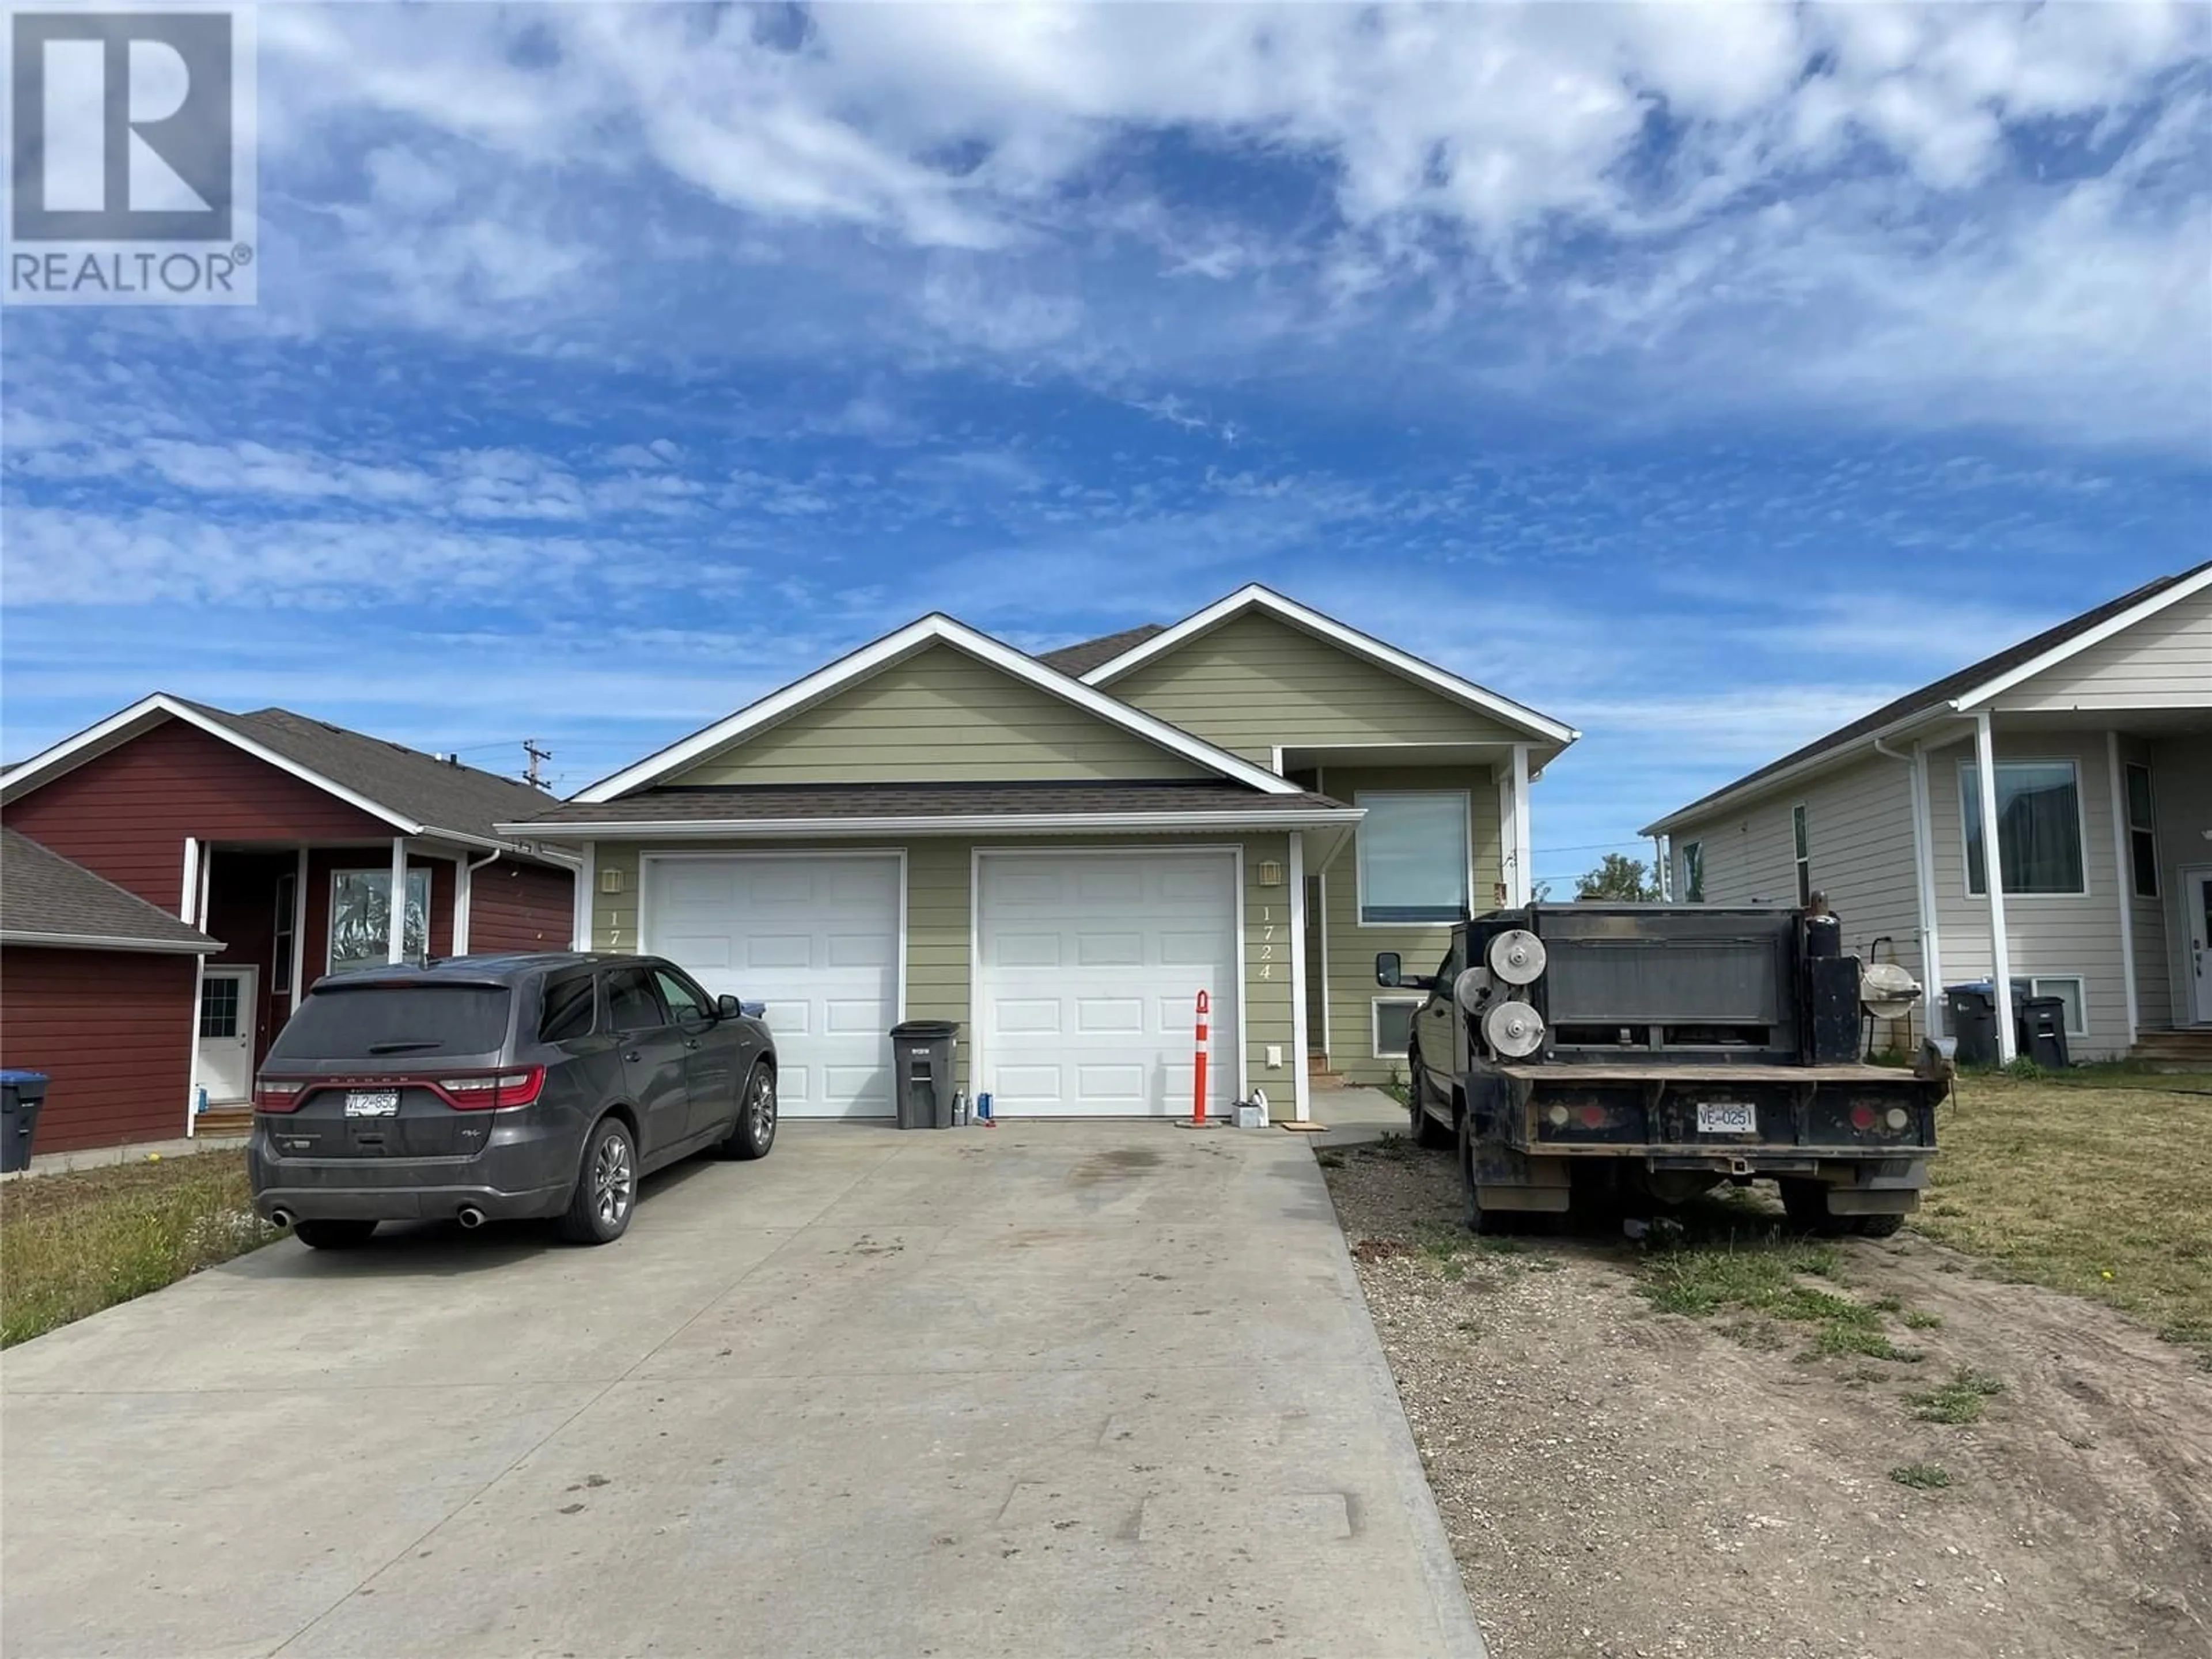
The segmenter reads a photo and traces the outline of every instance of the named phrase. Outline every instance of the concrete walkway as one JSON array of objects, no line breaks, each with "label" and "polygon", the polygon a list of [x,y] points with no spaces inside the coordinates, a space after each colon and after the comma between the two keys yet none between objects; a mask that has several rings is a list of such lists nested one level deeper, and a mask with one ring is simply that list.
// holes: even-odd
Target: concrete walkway
[{"label": "concrete walkway", "polygon": [[392,1231],[357,1257],[319,1255],[290,1241],[9,1352],[1,1362],[0,1613],[9,1656],[358,1655],[1480,1655],[1474,1624],[1310,1149],[1287,1133],[1044,1123],[931,1134],[796,1123],[763,1164],[690,1164],[651,1182],[629,1237],[598,1251],[557,1247],[537,1229]]}]

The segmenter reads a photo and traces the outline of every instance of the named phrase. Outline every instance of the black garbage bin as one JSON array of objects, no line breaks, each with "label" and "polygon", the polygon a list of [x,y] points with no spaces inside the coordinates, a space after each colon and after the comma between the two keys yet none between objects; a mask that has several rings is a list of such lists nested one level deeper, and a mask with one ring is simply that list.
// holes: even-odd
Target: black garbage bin
[{"label": "black garbage bin", "polygon": [[1948,986],[1945,990],[1947,1012],[1951,1034],[1956,1042],[1955,1060],[1960,1066],[1994,1066],[1999,1060],[1998,1032],[1993,989],[1986,981]]},{"label": "black garbage bin", "polygon": [[27,1170],[31,1156],[36,1123],[50,1080],[49,1075],[34,1070],[0,1069],[0,1173]]},{"label": "black garbage bin", "polygon": [[2062,998],[2027,996],[2016,1001],[2016,1041],[2019,1055],[2045,1069],[2064,1069],[2070,1065],[2066,1036],[2066,1003]]},{"label": "black garbage bin", "polygon": [[899,1129],[949,1128],[953,1122],[954,1057],[959,1027],[955,1022],[909,1019],[893,1027],[890,1033],[893,1051]]}]

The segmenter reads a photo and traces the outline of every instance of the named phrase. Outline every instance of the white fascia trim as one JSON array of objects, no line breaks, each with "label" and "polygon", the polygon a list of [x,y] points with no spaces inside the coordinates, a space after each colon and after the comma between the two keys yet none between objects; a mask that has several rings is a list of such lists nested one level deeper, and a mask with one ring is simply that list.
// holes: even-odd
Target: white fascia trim
[{"label": "white fascia trim", "polygon": [[2064,641],[2029,661],[2000,675],[1954,701],[1951,707],[1967,713],[2039,674],[2108,639],[2181,600],[2212,586],[2212,565],[2148,599]]},{"label": "white fascia trim", "polygon": [[1258,584],[1252,583],[1095,668],[1083,677],[1085,684],[1103,687],[1163,653],[1255,608],[1262,609],[1344,649],[1425,685],[1449,698],[1498,718],[1529,734],[1565,745],[1577,740],[1581,732],[1361,632]]},{"label": "white fascia trim", "polygon": [[11,929],[0,932],[0,945],[18,947],[39,947],[199,955],[204,956],[226,949],[221,941],[207,940],[202,942],[40,933]]},{"label": "white fascia trim", "polygon": [[[540,860],[574,871],[580,864],[580,857],[527,839],[504,840],[429,825],[421,830],[422,835],[461,845]],[[495,827],[505,834],[511,826],[502,824]],[[518,831],[526,826],[512,826]]]},{"label": "white fascia trim", "polygon": [[1270,793],[1299,793],[1296,786],[1255,764],[1141,712],[944,615],[933,612],[574,795],[574,801],[603,804],[646,787],[682,767],[776,721],[933,643],[949,644],[1054,697],[1218,774]]},{"label": "white fascia trim", "polygon": [[1349,827],[1364,817],[1363,809],[1311,812],[1173,812],[994,815],[952,817],[763,820],[662,820],[564,824],[563,829],[595,840],[787,837],[817,838],[889,835],[920,836],[1063,833],[1106,830],[1232,830],[1251,832]]},{"label": "white fascia trim", "polygon": [[410,836],[423,834],[423,826],[314,772],[190,708],[167,694],[155,693],[26,762],[6,775],[5,792],[10,800],[105,750],[112,738],[138,734],[128,729],[142,723],[150,728],[153,715],[177,719]]},{"label": "white fascia trim", "polygon": [[1954,699],[1929,703],[1880,730],[1808,757],[1790,769],[1734,788],[1692,808],[1682,809],[1646,828],[1641,834],[1665,833],[1705,817],[1814,769],[1836,763],[1862,748],[1875,748],[1935,719],[1968,715],[2017,685],[2185,599],[2212,586],[2212,568],[2208,568],[2122,613]]},{"label": "white fascia trim", "polygon": [[1721,793],[1675,811],[1638,831],[1640,836],[1674,833],[1699,825],[1746,801],[1760,799],[1794,781],[1860,757],[1860,751],[1879,753],[1884,746],[1936,721],[1961,717],[1950,702],[1938,702],[1922,708],[1880,729],[1808,756],[1783,769],[1733,786]]}]

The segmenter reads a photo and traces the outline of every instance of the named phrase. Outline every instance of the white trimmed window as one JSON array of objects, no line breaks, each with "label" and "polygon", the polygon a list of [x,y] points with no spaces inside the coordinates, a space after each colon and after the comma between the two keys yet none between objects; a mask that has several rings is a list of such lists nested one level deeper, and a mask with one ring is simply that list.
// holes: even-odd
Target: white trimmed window
[{"label": "white trimmed window", "polygon": [[2155,899],[2160,894],[2151,768],[2130,763],[2124,769],[2132,885],[2136,896]]},{"label": "white trimmed window", "polygon": [[1809,857],[1809,842],[1806,805],[1800,804],[1792,807],[1792,824],[1794,854],[1798,905],[1802,908],[1809,905],[1812,890]]},{"label": "white trimmed window", "polygon": [[1705,864],[1702,842],[1693,841],[1685,844],[1682,855],[1683,871],[1683,896],[1687,902],[1701,902],[1705,901]]},{"label": "white trimmed window", "polygon": [[1371,1004],[1371,1054],[1377,1059],[1402,1059],[1408,1056],[1413,1016],[1422,1005],[1419,1000],[1392,999],[1375,999]]},{"label": "white trimmed window", "polygon": [[1355,804],[1367,811],[1357,830],[1358,918],[1363,925],[1455,922],[1468,916],[1470,895],[1469,849],[1469,798],[1465,792],[1360,792],[1355,793]]},{"label": "white trimmed window", "polygon": [[2064,1028],[2069,1037],[2084,1036],[2087,1034],[2084,981],[2080,975],[2039,975],[2012,980],[2012,986],[2015,995],[2057,998],[2065,1004]]},{"label": "white trimmed window", "polygon": [[[2082,819],[2076,768],[2071,760],[1999,762],[1995,769],[2000,864],[2006,894],[2080,896],[2086,894]],[[1977,766],[1970,761],[1960,766],[1962,817],[1965,830],[1968,892],[1986,894],[1985,853]]]}]

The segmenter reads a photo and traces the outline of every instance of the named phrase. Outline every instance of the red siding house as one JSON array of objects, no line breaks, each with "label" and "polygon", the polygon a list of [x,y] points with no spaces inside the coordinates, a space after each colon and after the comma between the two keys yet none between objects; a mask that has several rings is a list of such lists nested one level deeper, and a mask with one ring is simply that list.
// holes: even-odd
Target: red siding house
[{"label": "red siding house", "polygon": [[[497,833],[495,823],[536,816],[552,803],[532,787],[279,708],[240,714],[157,693],[15,768],[0,779],[0,818],[8,829],[179,924],[204,946],[130,971],[150,976],[125,988],[112,979],[123,956],[64,963],[55,947],[19,941],[12,917],[0,916],[9,1005],[0,1065],[49,1071],[56,1077],[35,1148],[42,1152],[242,1128],[249,1115],[252,1078],[276,1032],[315,978],[362,965],[461,954],[568,948],[573,936],[574,855],[563,847]],[[52,1060],[97,1024],[118,1052],[175,1053],[166,1070],[132,1059],[67,1084]],[[185,993],[148,988],[183,975]],[[19,841],[10,836],[5,862],[15,863]]]}]

